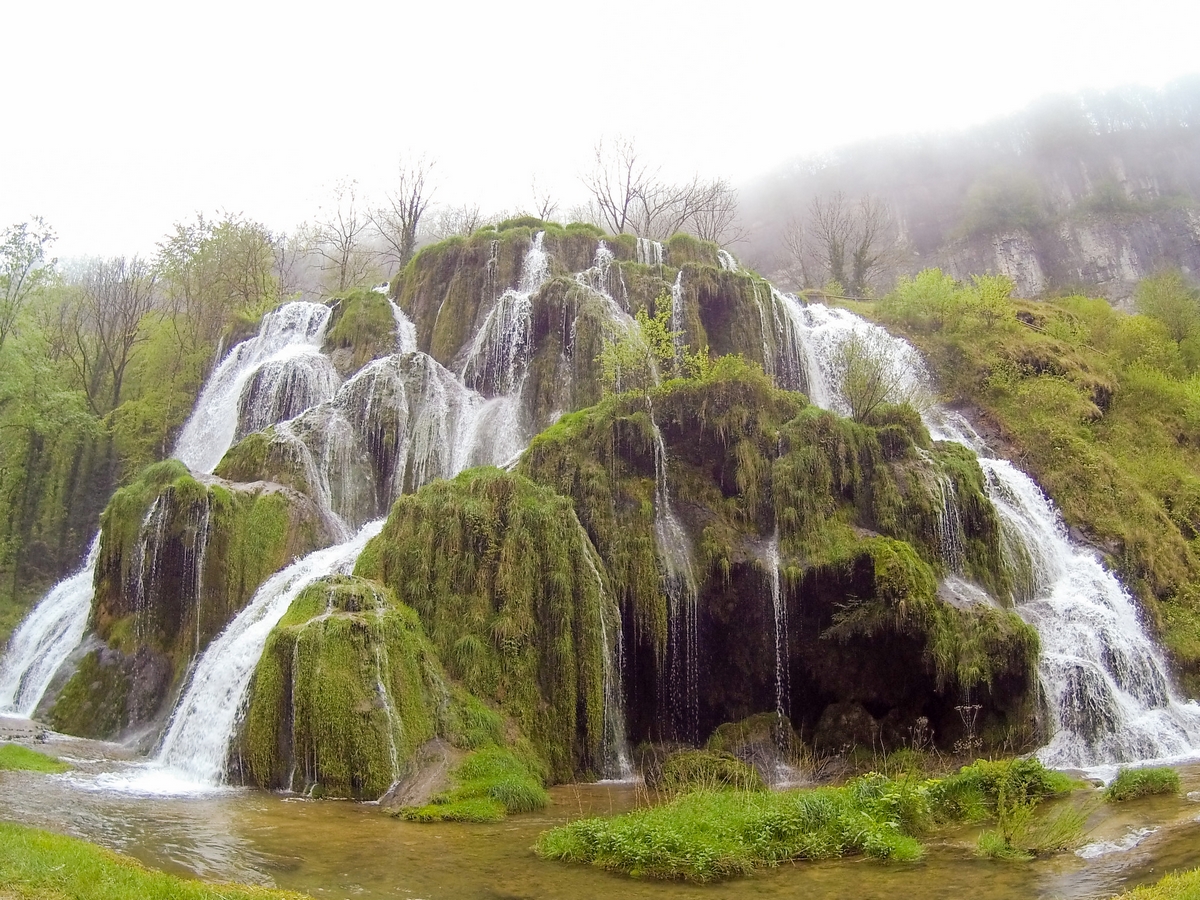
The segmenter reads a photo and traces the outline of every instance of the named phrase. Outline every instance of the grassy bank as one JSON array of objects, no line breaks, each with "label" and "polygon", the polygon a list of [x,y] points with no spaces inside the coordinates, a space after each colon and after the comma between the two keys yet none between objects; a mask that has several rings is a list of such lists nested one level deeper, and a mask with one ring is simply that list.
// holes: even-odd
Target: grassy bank
[{"label": "grassy bank", "polygon": [[1140,887],[1120,895],[1112,900],[1195,900],[1200,897],[1200,868],[1190,871],[1168,875],[1155,884]]},{"label": "grassy bank", "polygon": [[80,840],[8,823],[0,823],[0,896],[14,896],[27,900],[60,900],[67,897],[97,900],[250,900],[304,900],[307,895],[246,885],[212,884],[189,880],[146,868],[134,860]]},{"label": "grassy bank", "polygon": [[0,746],[0,771],[15,771],[19,770],[49,773],[60,773],[68,771],[71,767],[60,760],[17,744],[8,743]]},{"label": "grassy bank", "polygon": [[707,882],[747,874],[756,869],[794,860],[815,860],[857,855],[895,861],[917,860],[924,852],[919,837],[941,823],[999,820],[991,848],[980,847],[985,855],[1019,858],[1071,844],[1079,836],[1056,832],[1053,846],[1044,845],[1045,819],[1033,820],[1031,813],[1040,798],[1070,791],[1071,783],[1066,777],[1044,769],[1035,759],[995,763],[981,761],[943,779],[891,779],[874,772],[841,786],[778,792],[708,789],[685,794],[668,803],[611,818],[582,819],[542,834],[535,850],[545,858],[592,865],[634,876]]}]

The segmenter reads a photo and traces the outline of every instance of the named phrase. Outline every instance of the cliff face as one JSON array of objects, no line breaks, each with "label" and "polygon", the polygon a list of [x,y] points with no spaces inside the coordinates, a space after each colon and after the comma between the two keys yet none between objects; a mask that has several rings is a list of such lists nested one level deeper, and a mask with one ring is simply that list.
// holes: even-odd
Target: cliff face
[{"label": "cliff face", "polygon": [[1145,214],[1109,214],[1095,213],[1069,218],[1054,226],[1014,229],[953,240],[922,258],[916,269],[935,265],[962,281],[979,272],[1007,275],[1016,284],[1015,296],[1033,299],[1049,292],[1076,288],[1104,296],[1119,307],[1130,307],[1136,282],[1164,268],[1177,267],[1187,274],[1200,274],[1200,209],[1180,208]]}]

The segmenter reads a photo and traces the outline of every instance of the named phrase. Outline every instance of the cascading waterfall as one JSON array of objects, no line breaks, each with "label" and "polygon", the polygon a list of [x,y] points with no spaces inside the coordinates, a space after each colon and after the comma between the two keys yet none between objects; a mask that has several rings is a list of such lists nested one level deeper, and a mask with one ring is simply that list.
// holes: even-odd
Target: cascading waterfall
[{"label": "cascading waterfall", "polygon": [[684,301],[682,280],[684,272],[680,269],[671,289],[671,304],[670,329],[673,335],[674,359],[674,367],[676,374],[680,373],[682,364],[685,341]]},{"label": "cascading waterfall", "polygon": [[723,270],[735,273],[739,272],[740,269],[734,257],[727,251],[720,248],[717,252],[718,263]]},{"label": "cascading waterfall", "polygon": [[13,635],[0,665],[0,712],[31,717],[59,668],[73,649],[79,645],[85,632],[93,596],[94,569],[98,558],[100,538],[98,533],[91,543],[84,567],[57,584],[23,621]]},{"label": "cascading waterfall", "polygon": [[[1039,632],[1042,648],[1039,671],[1053,726],[1049,743],[1038,752],[1045,764],[1056,766],[1108,767],[1125,762],[1194,757],[1200,748],[1200,706],[1175,697],[1160,653],[1144,630],[1133,598],[1090,550],[1072,543],[1056,508],[1030,477],[1005,460],[994,458],[964,418],[928,403],[922,415],[934,439],[959,442],[977,453],[990,498],[1002,521],[1006,562],[1024,584],[1017,592],[1017,612]],[[836,381],[836,356],[841,343],[855,334],[887,349],[901,397],[929,397],[929,378],[919,353],[908,343],[846,311],[799,304],[784,298],[809,355],[810,399],[825,408],[845,413],[848,407]]]},{"label": "cascading waterfall", "polygon": [[661,269],[664,262],[664,248],[660,242],[640,237],[636,241],[636,261],[640,264]]},{"label": "cascading waterfall", "polygon": [[699,660],[698,591],[689,537],[676,515],[671,501],[667,477],[668,458],[664,441],[651,411],[655,448],[655,474],[656,480],[654,533],[664,586],[668,599],[668,617],[667,684],[671,696],[662,698],[670,709],[675,734],[695,744],[699,739]]},{"label": "cascading waterfall", "polygon": [[[331,311],[323,304],[296,301],[285,304],[265,317],[257,336],[236,346],[218,365],[199,396],[195,409],[183,428],[174,455],[194,472],[211,473],[232,444],[238,429],[239,401],[246,383],[266,365],[290,362],[297,369],[307,364],[324,371],[330,362],[320,354],[320,349]],[[311,383],[315,385],[326,383],[321,376],[314,376]],[[274,406],[279,402],[274,396],[267,401]]]},{"label": "cascading waterfall", "polygon": [[[285,415],[302,399],[316,400],[330,385],[331,364],[319,351],[330,309],[315,303],[291,302],[264,317],[257,336],[237,345],[215,368],[180,435],[174,455],[196,473],[211,473],[238,434],[239,413],[260,418],[264,428],[274,415]],[[97,533],[83,568],[56,584],[25,619],[14,634],[0,668],[0,710],[27,716],[33,713],[54,676],[84,636],[94,593],[93,585],[100,537]],[[272,373],[255,386],[256,403],[243,403],[244,388],[265,368]],[[139,538],[140,561],[135,567],[139,577],[135,597],[144,597],[144,574],[146,547]],[[203,544],[195,561],[198,573],[203,566]]]},{"label": "cascading waterfall", "polygon": [[365,544],[382,530],[384,520],[376,520],[365,525],[351,540],[310,554],[277,573],[261,585],[249,603],[205,650],[185,693],[176,708],[153,763],[134,779],[133,788],[151,791],[184,787],[224,784],[227,757],[237,724],[246,704],[250,683],[269,633],[303,589],[319,579],[335,574],[349,574]]},{"label": "cascading waterfall", "polygon": [[516,394],[523,384],[532,336],[532,297],[549,277],[549,256],[543,248],[544,231],[538,231],[525,257],[518,286],[505,291],[495,303],[474,339],[461,374],[462,380],[473,389],[491,394]]}]

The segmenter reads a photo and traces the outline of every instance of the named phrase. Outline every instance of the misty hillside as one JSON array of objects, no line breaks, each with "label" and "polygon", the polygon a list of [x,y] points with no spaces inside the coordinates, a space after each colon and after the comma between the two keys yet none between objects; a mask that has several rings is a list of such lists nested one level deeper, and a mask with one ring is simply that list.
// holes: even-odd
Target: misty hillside
[{"label": "misty hillside", "polygon": [[793,287],[819,287],[838,275],[839,257],[844,258],[841,282],[846,291],[885,292],[897,275],[937,265],[959,278],[987,271],[1011,276],[1019,294],[1032,297],[1084,287],[1118,302],[1127,301],[1138,278],[1172,265],[1193,273],[1200,271],[1200,79],[1188,77],[1157,91],[1137,88],[1047,98],[1010,117],[955,134],[877,140],[848,147],[818,159],[796,160],[742,191],[742,214],[750,235],[743,254],[754,267]]}]

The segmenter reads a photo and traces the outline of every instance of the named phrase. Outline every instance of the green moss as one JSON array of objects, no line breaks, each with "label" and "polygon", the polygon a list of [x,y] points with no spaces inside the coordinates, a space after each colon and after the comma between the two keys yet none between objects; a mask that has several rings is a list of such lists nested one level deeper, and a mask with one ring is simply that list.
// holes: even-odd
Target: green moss
[{"label": "green moss", "polygon": [[55,758],[17,744],[7,743],[0,746],[0,771],[29,771],[55,774],[70,771],[70,765]]},{"label": "green moss", "polygon": [[273,426],[261,431],[251,433],[233,445],[221,460],[215,470],[216,475],[236,483],[250,483],[262,480],[282,485],[303,494],[308,494],[312,487],[308,483],[306,470],[303,462],[296,452],[295,441],[278,439]]},{"label": "green moss", "polygon": [[404,774],[416,748],[436,734],[438,709],[443,702],[440,669],[414,611],[396,603],[387,590],[369,581],[338,576],[313,583],[299,595],[269,637],[253,681],[243,737],[243,757],[249,779],[260,786],[310,790],[317,787],[323,796],[376,799]]},{"label": "green moss", "polygon": [[435,482],[397,501],[382,534],[369,545],[356,573],[382,581],[417,611],[449,674],[480,698],[494,699],[525,733],[555,781],[599,767],[603,737],[603,618],[617,622],[599,562],[567,500],[525,478],[491,469],[469,470],[451,481]]},{"label": "green moss", "polygon": [[1107,787],[1104,794],[1106,800],[1110,802],[1119,802],[1157,794],[1177,794],[1180,790],[1180,777],[1174,769],[1166,767],[1152,767],[1139,769],[1121,769],[1114,780]]},{"label": "green moss", "polygon": [[83,658],[79,667],[60,692],[48,716],[48,722],[54,730],[83,737],[109,739],[114,737],[129,724],[126,709],[126,700],[130,687],[129,677],[120,665],[102,663],[101,651],[92,651]]},{"label": "green moss", "polygon": [[61,836],[11,823],[0,823],[0,844],[5,850],[0,856],[0,892],[24,898],[86,897],[90,900],[139,900],[150,897],[160,900],[305,900],[307,895],[249,885],[213,884],[182,878],[146,868],[133,859],[71,837]]},{"label": "green moss", "polygon": [[506,815],[534,811],[548,806],[549,798],[536,772],[531,770],[528,764],[511,751],[499,748],[489,748],[470,753],[451,773],[452,787],[433,798],[432,803],[421,807],[405,807],[395,811],[394,816],[418,822],[439,822],[443,821],[484,822],[498,821]]},{"label": "green moss", "polygon": [[[334,307],[325,334],[324,350],[328,351],[349,350],[348,359],[337,366],[344,376],[353,373],[371,360],[395,352],[397,337],[397,324],[387,297],[375,290],[354,291],[340,298]],[[339,356],[335,354],[335,362],[339,362]]]}]

